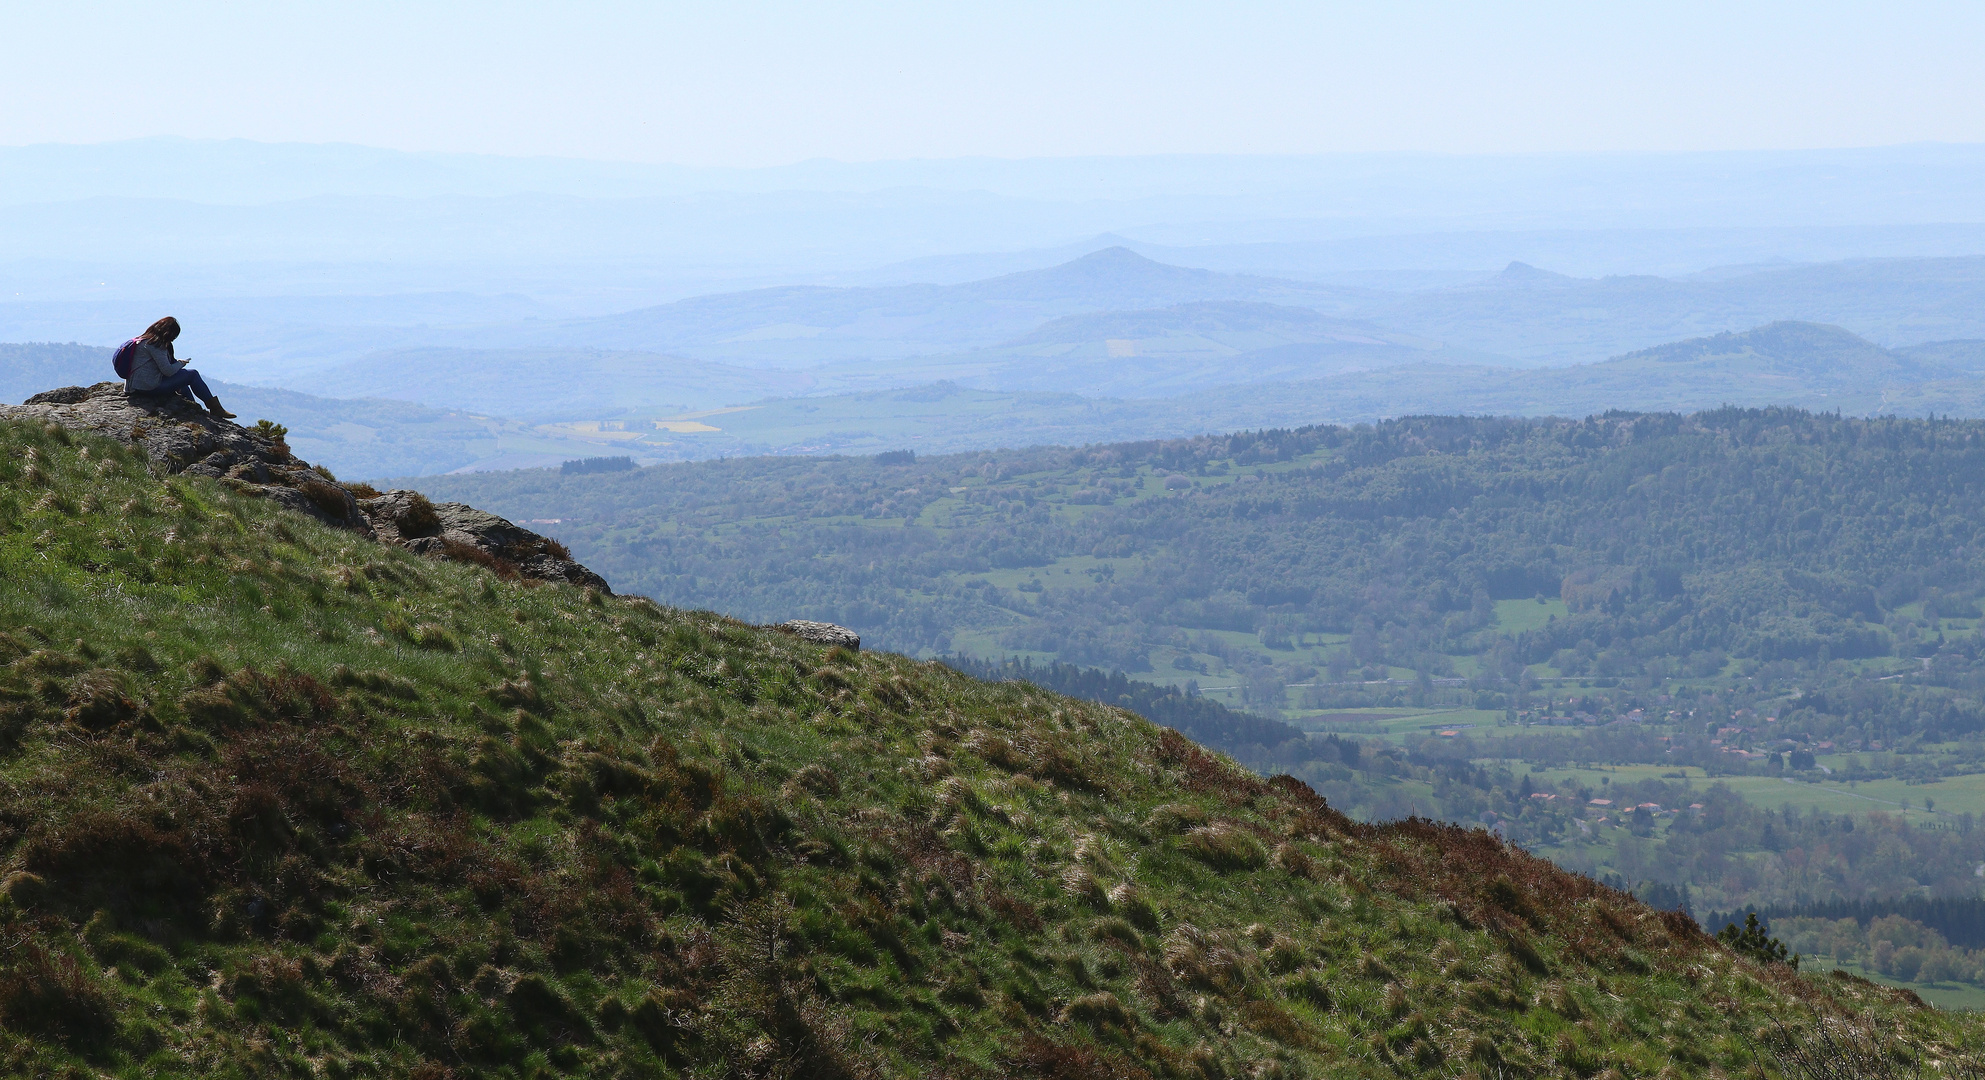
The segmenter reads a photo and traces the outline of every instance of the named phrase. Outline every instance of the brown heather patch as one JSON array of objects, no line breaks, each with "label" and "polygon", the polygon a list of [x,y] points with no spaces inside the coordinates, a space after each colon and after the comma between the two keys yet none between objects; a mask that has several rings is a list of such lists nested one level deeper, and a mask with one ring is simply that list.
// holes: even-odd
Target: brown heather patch
[{"label": "brown heather patch", "polygon": [[1159,762],[1177,771],[1183,786],[1196,793],[1214,795],[1236,806],[1245,804],[1270,790],[1263,782],[1232,763],[1209,753],[1174,730],[1168,728],[1158,731],[1157,757]]},{"label": "brown heather patch", "polygon": [[952,892],[961,894],[970,892],[975,888],[976,876],[972,861],[952,848],[945,837],[930,825],[900,821],[870,828],[868,834],[905,866],[917,874],[931,874],[942,880]]},{"label": "brown heather patch", "polygon": [[312,504],[329,517],[340,521],[348,515],[350,508],[350,497],[345,489],[335,484],[316,479],[302,479],[296,486]]},{"label": "brown heather patch", "polygon": [[189,917],[223,876],[231,853],[211,819],[186,821],[187,814],[162,827],[150,815],[135,811],[81,810],[53,827],[42,823],[29,834],[18,858],[22,867],[48,881],[48,899],[76,918],[102,908],[123,917]]},{"label": "brown heather patch", "polygon": [[1039,931],[1043,925],[1043,921],[1034,905],[1005,891],[995,884],[988,883],[984,889],[987,906],[1015,929],[1029,933]]},{"label": "brown heather patch", "polygon": [[444,536],[441,540],[441,551],[447,559],[481,566],[489,570],[502,580],[514,581],[520,578],[520,568],[516,562],[490,553],[478,547]]},{"label": "brown heather patch", "polygon": [[103,1036],[113,1024],[111,1001],[100,984],[73,955],[49,949],[39,941],[15,942],[0,965],[0,1025],[17,1031],[42,1034],[78,1044]]},{"label": "brown heather patch", "polygon": [[228,774],[246,778],[269,789],[286,815],[328,826],[340,822],[377,797],[376,788],[352,766],[349,755],[326,746],[326,733],[321,729],[282,727],[247,733],[225,745],[221,761]]},{"label": "brown heather patch", "polygon": [[1051,1041],[1038,1035],[1028,1034],[1009,1056],[1007,1064],[1013,1075],[1036,1077],[1040,1080],[1152,1080],[1152,1074],[1135,1062],[1092,1047]]}]

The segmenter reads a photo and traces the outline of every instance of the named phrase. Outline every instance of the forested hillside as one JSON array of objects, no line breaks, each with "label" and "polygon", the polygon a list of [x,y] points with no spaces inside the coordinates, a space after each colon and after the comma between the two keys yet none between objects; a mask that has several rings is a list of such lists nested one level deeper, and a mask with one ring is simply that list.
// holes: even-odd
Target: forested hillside
[{"label": "forested hillside", "polygon": [[576,478],[541,472],[430,479],[429,492],[476,499],[519,517],[564,520],[557,532],[630,589],[752,616],[799,610],[848,623],[882,646],[916,653],[1021,651],[1128,669],[1247,671],[1326,648],[1330,671],[1504,677],[1533,673],[1640,678],[1719,673],[1733,660],[1794,665],[1936,652],[1910,606],[1928,602],[1949,618],[1971,612],[1984,581],[1985,423],[1858,419],[1775,410],[1727,410],[1690,416],[1611,414],[1582,421],[1415,418],[1365,428],[1322,427],[1177,441],[922,459],[750,459]]}]

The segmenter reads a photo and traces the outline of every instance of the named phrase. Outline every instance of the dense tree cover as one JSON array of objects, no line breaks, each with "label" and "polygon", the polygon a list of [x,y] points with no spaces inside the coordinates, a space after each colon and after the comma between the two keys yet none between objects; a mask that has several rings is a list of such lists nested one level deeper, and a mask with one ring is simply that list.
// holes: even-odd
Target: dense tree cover
[{"label": "dense tree cover", "polygon": [[444,478],[429,490],[526,518],[566,518],[559,535],[621,588],[767,621],[804,615],[848,623],[881,649],[1049,657],[1025,677],[1150,714],[1155,703],[1192,701],[1137,680],[1234,684],[1250,715],[1438,702],[1496,711],[1502,723],[1426,740],[1283,739],[1201,706],[1193,734],[1263,772],[1291,771],[1361,818],[1428,816],[1488,826],[1567,865],[1639,886],[1692,887],[1705,905],[1975,891],[1985,832],[1918,829],[1899,818],[1789,816],[1747,804],[1734,792],[1662,780],[1630,797],[1670,808],[1703,802],[1703,815],[1638,822],[1589,808],[1597,792],[1523,791],[1526,765],[1643,763],[1732,775],[1928,781],[1985,767],[1985,671],[1977,635],[1985,497],[1985,423],[1729,409],[1689,416],[1614,413],[1578,421],[1419,417],[1366,427],[1318,427],[1196,439],[936,457],[735,460],[578,478],[540,472]]},{"label": "dense tree cover", "polygon": [[[1514,676],[1527,663],[1618,679],[1717,672],[1728,658],[1805,663],[1892,653],[1934,654],[1937,617],[1975,613],[1985,504],[1985,423],[1861,419],[1779,410],[1727,410],[1691,416],[1612,414],[1579,421],[1417,417],[1371,427],[1323,427],[1168,442],[929,458],[885,466],[865,460],[748,459],[590,477],[532,473],[438,479],[428,486],[526,517],[578,519],[562,536],[625,589],[766,618],[800,611],[850,623],[882,647],[917,652],[944,651],[961,628],[1005,625],[1004,645],[1070,660],[1146,670],[1154,650],[1189,648],[1201,631],[1254,632],[1268,645],[1305,634],[1338,635],[1348,662],[1451,674],[1458,656],[1479,656],[1487,673]],[[974,575],[1086,557],[1108,566],[1031,594]],[[1567,615],[1516,633],[1498,630],[1494,602],[1542,595],[1562,599]],[[1930,627],[1895,612],[1928,601]]]},{"label": "dense tree cover", "polygon": [[1851,918],[1792,917],[1780,920],[1771,928],[1781,936],[1789,949],[1811,956],[1822,956],[1842,965],[1851,965],[1904,981],[1939,983],[1958,981],[1985,985],[1985,951],[1952,945],[1938,929],[1899,915],[1873,917],[1866,925]]},{"label": "dense tree cover", "polygon": [[591,457],[564,461],[560,468],[561,475],[577,475],[629,471],[637,467],[630,456]]},{"label": "dense tree cover", "polygon": [[[1187,672],[1234,680],[1252,711],[1275,716],[1281,707],[1401,703],[1437,679],[1464,679],[1515,707],[1552,701],[1523,677],[1583,677],[1612,693],[1686,680],[1726,687],[1693,727],[1728,723],[1747,687],[1826,689],[1772,706],[1789,729],[1842,743],[1961,737],[1985,729],[1974,622],[1985,577],[1978,534],[1985,522],[1985,423],[1863,419],[1781,410],[1725,410],[1691,416],[1610,414],[1581,421],[1413,418],[1371,427],[1320,427],[1185,440],[928,458],[739,460],[571,477],[545,471],[439,478],[428,489],[524,518],[565,518],[559,535],[622,589],[760,619],[820,617],[855,627],[875,646],[918,653],[951,651],[961,643],[1174,679]],[[1852,661],[1930,659],[1922,674],[1884,685],[1844,678]],[[1525,597],[1552,601],[1545,617],[1504,610]],[[1416,675],[1421,687],[1372,681]]]},{"label": "dense tree cover", "polygon": [[1407,745],[1342,737],[1292,769],[1333,803],[1372,817],[1397,818],[1415,814],[1477,824],[1571,868],[1613,881],[1667,907],[1688,905],[1698,914],[1720,910],[1808,913],[1815,898],[1878,902],[1901,896],[1969,897],[1978,895],[1977,867],[1985,861],[1985,834],[1972,814],[1876,812],[1854,815],[1759,807],[1723,783],[1667,779],[1556,783],[1532,775],[1520,761],[1471,758],[1451,740],[1433,738]]},{"label": "dense tree cover", "polygon": [[1015,680],[1029,682],[1058,693],[1119,706],[1178,731],[1202,743],[1222,749],[1237,748],[1287,747],[1286,752],[1304,760],[1315,750],[1304,730],[1285,723],[1235,710],[1197,694],[1128,678],[1124,671],[1109,672],[1056,662],[1037,665],[1026,659],[993,662],[953,656],[944,662],[956,669],[987,681]]},{"label": "dense tree cover", "polygon": [[[1918,894],[1878,900],[1805,902],[1783,907],[1766,907],[1759,912],[1768,925],[1787,919],[1812,919],[1831,923],[1846,919],[1863,928],[1883,919],[1901,919],[1936,932],[1940,940],[1957,947],[1970,949],[1985,948],[1985,897],[1925,897]],[[1742,918],[1738,912],[1711,912],[1702,921],[1712,930]]]}]

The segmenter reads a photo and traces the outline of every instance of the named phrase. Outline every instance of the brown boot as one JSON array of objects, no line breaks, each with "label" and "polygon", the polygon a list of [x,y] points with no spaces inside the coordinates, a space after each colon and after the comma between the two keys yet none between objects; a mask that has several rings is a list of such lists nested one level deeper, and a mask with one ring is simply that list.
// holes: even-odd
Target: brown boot
[{"label": "brown boot", "polygon": [[216,397],[207,399],[206,406],[208,411],[212,417],[222,420],[234,420],[238,415],[227,411]]}]

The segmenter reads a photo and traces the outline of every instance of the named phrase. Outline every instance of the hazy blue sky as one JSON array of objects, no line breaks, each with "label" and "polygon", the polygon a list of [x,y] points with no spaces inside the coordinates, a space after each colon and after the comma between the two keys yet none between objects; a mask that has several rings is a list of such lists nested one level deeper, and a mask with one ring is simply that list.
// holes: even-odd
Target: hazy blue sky
[{"label": "hazy blue sky", "polygon": [[153,135],[352,142],[397,148],[741,165],[801,160],[1215,152],[1672,150],[1860,146],[1920,141],[1985,142],[1985,2],[1794,2],[1262,3],[1070,2],[929,3],[285,2],[145,3],[6,3],[0,14],[0,144],[99,141]]}]

